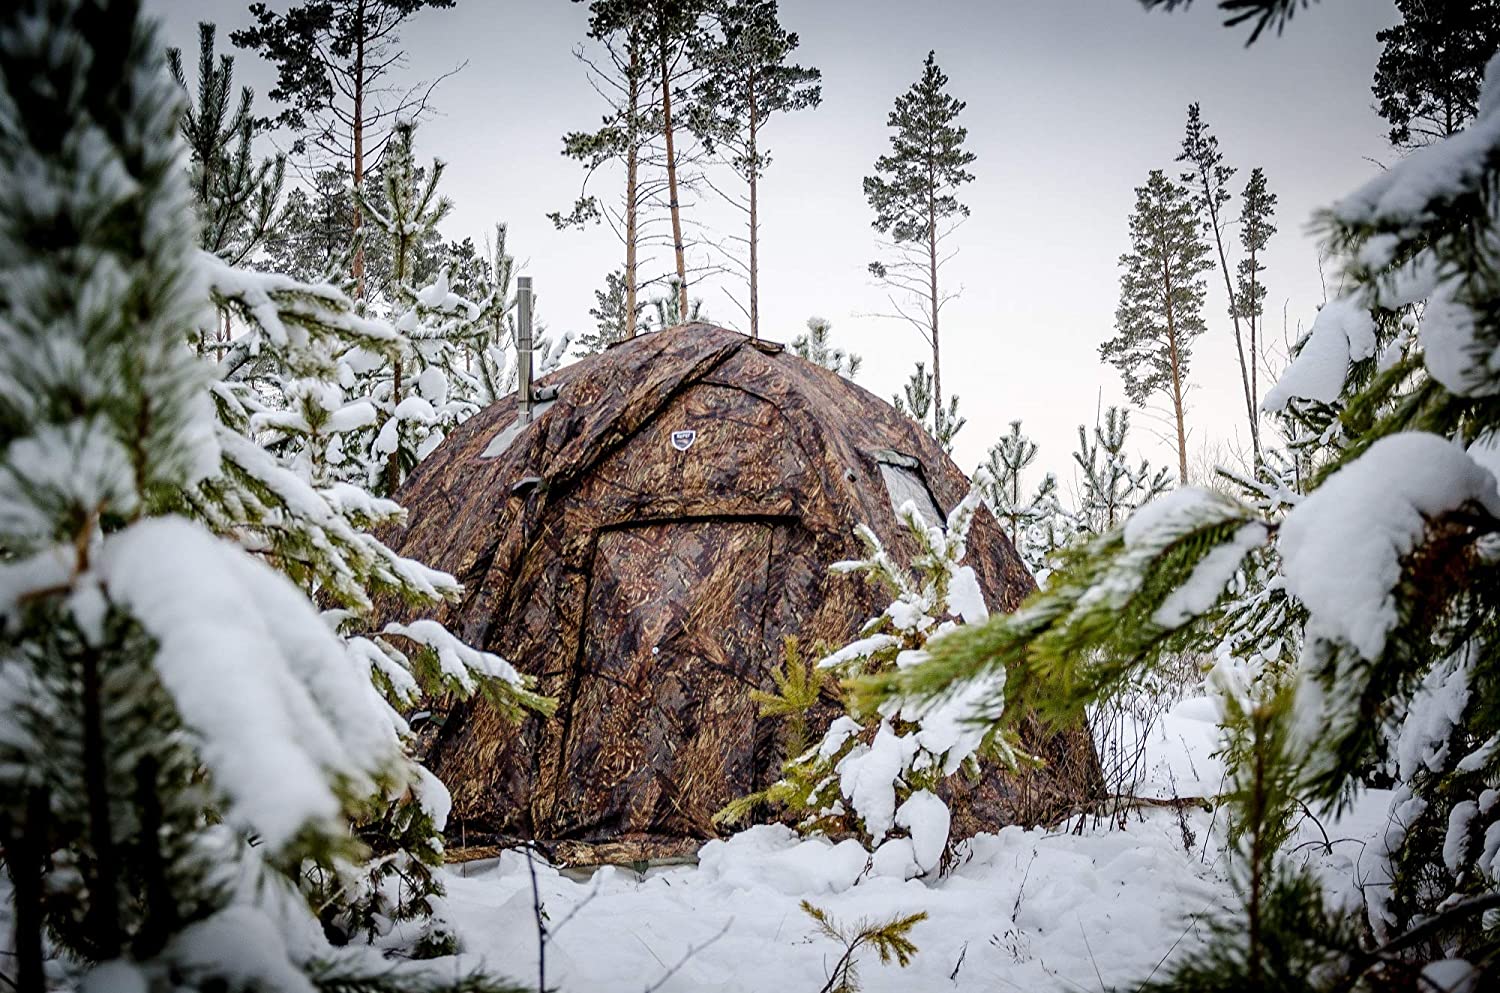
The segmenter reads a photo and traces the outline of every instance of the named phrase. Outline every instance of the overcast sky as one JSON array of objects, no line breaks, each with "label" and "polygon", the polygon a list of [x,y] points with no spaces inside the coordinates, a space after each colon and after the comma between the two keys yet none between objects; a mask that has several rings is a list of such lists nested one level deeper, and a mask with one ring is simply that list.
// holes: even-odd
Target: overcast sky
[{"label": "overcast sky", "polygon": [[[1093,421],[1098,404],[1124,403],[1118,373],[1098,360],[1098,344],[1111,335],[1134,190],[1154,167],[1173,173],[1188,102],[1199,101],[1236,176],[1236,199],[1253,166],[1262,166],[1278,199],[1277,234],[1268,252],[1268,330],[1294,338],[1338,279],[1334,265],[1320,275],[1311,215],[1392,159],[1370,92],[1378,30],[1398,20],[1391,0],[1326,0],[1298,13],[1286,34],[1243,48],[1244,31],[1223,29],[1213,3],[1202,0],[1188,13],[1147,13],[1128,0],[781,0],[782,21],[802,37],[797,61],[823,70],[823,105],[772,121],[765,137],[775,159],[762,183],[762,336],[790,342],[812,314],[830,318],[836,343],[865,357],[857,382],[887,398],[899,388],[927,347],[910,327],[869,315],[889,308],[865,271],[877,248],[860,182],[887,147],[886,116],[895,98],[918,77],[927,50],[934,49],[964,110],[977,180],[961,194],[973,215],[953,239],[961,251],[943,276],[963,294],[943,312],[944,385],[960,394],[968,425],[959,436],[955,457],[970,470],[1014,418],[1043,446],[1037,468],[1057,470],[1067,486],[1077,423]],[[509,223],[512,248],[535,278],[540,309],[551,328],[589,329],[593,291],[623,255],[607,229],[558,232],[543,215],[571,205],[583,174],[558,152],[563,131],[595,126],[604,108],[571,52],[583,39],[587,8],[564,0],[460,0],[455,9],[419,13],[403,32],[413,81],[468,63],[435,93],[437,112],[418,131],[419,155],[449,164],[443,189],[456,205],[444,234],[481,240],[499,219]],[[1194,451],[1244,438],[1243,411],[1221,276],[1211,272],[1207,310],[1209,328],[1193,355],[1190,424]],[[245,4],[223,0],[147,0],[165,18],[168,41],[196,53],[196,21],[214,20],[223,34],[250,21]],[[1148,414],[1136,413],[1138,447],[1160,461],[1176,461]],[[709,316],[731,325],[741,316],[721,287],[695,288]],[[273,82],[268,66],[241,51],[236,76],[263,95]],[[713,225],[731,220],[723,211],[703,212]]]}]

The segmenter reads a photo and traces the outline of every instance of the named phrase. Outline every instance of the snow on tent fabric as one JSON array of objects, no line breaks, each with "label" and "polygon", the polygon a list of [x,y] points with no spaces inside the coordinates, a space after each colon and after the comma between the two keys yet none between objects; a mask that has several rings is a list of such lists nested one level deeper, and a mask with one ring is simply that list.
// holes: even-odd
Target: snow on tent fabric
[{"label": "snow on tent fabric", "polygon": [[[513,395],[462,423],[413,473],[398,498],[411,511],[408,523],[388,536],[394,548],[459,577],[467,595],[437,619],[470,644],[509,660],[560,702],[554,718],[529,718],[517,732],[486,702],[469,703],[448,715],[434,736],[428,762],[453,793],[453,833],[473,842],[514,835],[540,839],[560,862],[647,858],[693,849],[719,831],[710,818],[729,801],[767,786],[779,775],[778,721],[760,717],[748,691],[771,688],[785,636],[796,635],[805,647],[846,645],[890,600],[864,577],[830,574],[830,567],[861,552],[855,528],[865,523],[898,561],[913,561],[918,545],[895,509],[884,469],[897,464],[937,509],[936,525],[970,493],[969,481],[922,428],[865,390],[772,344],[701,323],[633,338],[541,378],[538,389],[557,395],[528,425],[518,426]],[[953,776],[947,788],[955,838],[1013,823],[1036,824],[1072,807],[1097,786],[1097,766],[1087,734],[1080,730],[1034,736],[1030,749],[1048,758],[1051,767],[1009,775],[991,766],[977,783]],[[989,511],[976,506],[959,587],[964,615],[1014,610],[1035,585]],[[837,714],[835,705],[819,703],[808,730],[815,741]],[[400,605],[386,604],[386,619],[404,619]],[[691,446],[672,444],[691,430]]]}]

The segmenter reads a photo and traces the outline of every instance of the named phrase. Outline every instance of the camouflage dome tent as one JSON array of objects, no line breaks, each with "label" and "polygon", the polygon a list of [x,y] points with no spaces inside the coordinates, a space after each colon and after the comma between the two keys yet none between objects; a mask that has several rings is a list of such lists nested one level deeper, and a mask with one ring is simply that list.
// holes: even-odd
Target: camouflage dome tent
[{"label": "camouflage dome tent", "polygon": [[[522,836],[551,844],[558,861],[633,860],[681,852],[718,833],[709,818],[728,801],[775,780],[779,767],[775,719],[759,719],[749,689],[769,689],[786,634],[839,646],[889,599],[864,577],[830,575],[829,565],[860,553],[854,526],[865,522],[902,561],[915,552],[893,509],[909,498],[938,518],[967,493],[967,478],[924,431],[870,392],[771,343],[699,323],[633,338],[545,377],[531,423],[520,426],[515,395],[496,403],[461,425],[415,470],[399,496],[411,515],[393,547],[460,577],[467,594],[442,620],[466,641],[506,657],[560,703],[553,719],[533,717],[516,729],[481,700],[450,713],[430,750],[429,765],[454,794],[452,832],[469,844]],[[954,835],[1054,818],[1097,790],[1097,763],[1087,733],[1078,731],[1031,743],[1052,761],[1045,771],[1016,776],[991,769],[977,785],[954,780]],[[1013,610],[1034,585],[996,520],[982,509],[971,527],[967,555],[992,610]],[[826,726],[833,708],[820,706],[815,723]]]}]

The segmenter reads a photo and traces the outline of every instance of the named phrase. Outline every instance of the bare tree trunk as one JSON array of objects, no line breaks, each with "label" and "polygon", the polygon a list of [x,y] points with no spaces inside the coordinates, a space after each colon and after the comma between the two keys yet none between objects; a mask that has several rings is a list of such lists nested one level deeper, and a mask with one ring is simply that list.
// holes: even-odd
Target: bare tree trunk
[{"label": "bare tree trunk", "polygon": [[[356,16],[358,20],[355,64],[353,128],[353,154],[352,169],[355,194],[363,191],[364,165],[363,127],[364,73],[365,40],[364,35],[365,2],[361,0],[356,9]],[[352,264],[352,274],[355,284],[356,299],[363,299],[365,295],[365,256],[363,241],[356,246]],[[358,195],[354,197],[353,229],[356,236],[360,233],[363,218]]]},{"label": "bare tree trunk", "polygon": [[91,871],[87,875],[89,898],[88,929],[100,962],[118,957],[123,947],[118,916],[119,885],[110,804],[103,723],[103,682],[98,651],[92,647],[85,647],[81,660],[83,721],[82,738],[85,795],[88,813],[88,837],[93,856]]},{"label": "bare tree trunk", "polygon": [[[396,236],[396,252],[392,275],[392,281],[395,286],[405,285],[408,279],[408,265],[411,248],[410,237],[403,228]],[[404,352],[399,343],[393,361],[393,383],[390,403],[393,418],[402,401]],[[396,445],[389,454],[387,464],[388,496],[394,495],[400,483],[400,452],[398,427]]]},{"label": "bare tree trunk", "polygon": [[[1244,348],[1239,314],[1232,280],[1223,243],[1220,222],[1206,171],[1200,165],[1200,173],[1204,186],[1204,195],[1219,260],[1219,266],[1224,279],[1228,301],[1251,437],[1254,462],[1258,464],[1260,460],[1258,432],[1254,395]],[[1251,362],[1255,359],[1252,351]]]},{"label": "bare tree trunk", "polygon": [[1172,393],[1179,459],[1179,478],[1182,485],[1188,484],[1188,463],[1186,449],[1185,414],[1183,400],[1183,388],[1174,313],[1172,306],[1172,282],[1170,270],[1163,260],[1163,280],[1170,367],[1172,375]]},{"label": "bare tree trunk", "polygon": [[929,221],[929,291],[931,340],[933,359],[933,388],[934,432],[938,440],[942,440],[944,413],[942,401],[940,362],[938,267],[936,240],[935,187],[935,170],[929,165],[928,207]]},{"label": "bare tree trunk", "polygon": [[20,824],[0,814],[0,852],[13,885],[11,896],[13,914],[12,951],[15,982],[12,987],[19,993],[46,993],[43,944],[44,924],[43,916],[44,876],[47,859],[47,826],[50,816],[47,792],[39,788],[27,790],[25,812]]},{"label": "bare tree trunk", "polygon": [[623,337],[632,339],[637,333],[637,323],[635,317],[637,310],[638,280],[637,276],[638,174],[639,165],[637,127],[640,92],[640,60],[638,30],[632,25],[627,41],[629,52],[628,107],[628,125],[625,257],[625,307]]},{"label": "bare tree trunk", "polygon": [[1249,362],[1251,406],[1251,431],[1253,455],[1256,465],[1260,460],[1258,366],[1259,355],[1258,348],[1258,323],[1257,306],[1258,294],[1256,262],[1258,257],[1252,249],[1249,257],[1250,273],[1250,299],[1247,320],[1249,336]]},{"label": "bare tree trunk", "polygon": [[758,203],[757,195],[758,163],[756,152],[757,110],[754,87],[754,79],[752,74],[747,88],[748,92],[749,127],[748,152],[750,163],[749,190],[750,199],[749,208],[749,314],[752,339],[758,339]]},{"label": "bare tree trunk", "polygon": [[673,234],[679,296],[680,320],[686,320],[689,314],[688,293],[677,181],[670,90],[670,65],[665,20],[659,25],[659,53],[661,64],[661,80],[666,161],[669,189],[669,205]]}]

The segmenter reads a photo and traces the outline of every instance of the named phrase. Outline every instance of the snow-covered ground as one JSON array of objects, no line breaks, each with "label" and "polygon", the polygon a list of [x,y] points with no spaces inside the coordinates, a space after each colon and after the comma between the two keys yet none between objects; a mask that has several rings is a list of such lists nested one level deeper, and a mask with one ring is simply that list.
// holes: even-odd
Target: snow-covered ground
[{"label": "snow-covered ground", "polygon": [[[863,986],[869,991],[1102,989],[1143,979],[1200,938],[1193,919],[1234,899],[1221,856],[1222,825],[1201,809],[1151,808],[1132,816],[1125,831],[1085,825],[1081,833],[1013,828],[971,840],[958,867],[944,878],[905,880],[874,875],[857,843],[800,839],[784,827],[760,826],[702,848],[699,864],[640,873],[609,867],[586,879],[570,878],[539,862],[534,865],[537,888],[552,935],[546,947],[546,984],[566,992],[818,993],[843,948],[819,934],[799,903],[806,898],[842,923],[927,912],[910,936],[920,950],[907,969],[880,965],[872,951],[860,957]],[[518,982],[536,982],[538,957],[531,874],[524,853],[507,853],[498,860],[451,869],[447,913],[470,951]],[[1210,754],[1216,738],[1216,710],[1209,699],[1192,699],[1173,707],[1151,736],[1150,773],[1142,793],[1157,796],[1219,790],[1220,770]],[[1365,840],[1384,825],[1385,797],[1370,794],[1339,824],[1301,824],[1298,844],[1339,894],[1357,877]],[[1329,831],[1332,849],[1323,847],[1323,828]]]},{"label": "snow-covered ground", "polygon": [[[547,982],[565,991],[738,993],[745,991],[817,993],[844,949],[818,933],[798,904],[805,898],[842,923],[927,912],[910,936],[920,950],[907,969],[880,965],[872,951],[861,957],[866,991],[1042,989],[1078,985],[1090,990],[1147,976],[1184,937],[1189,917],[1229,897],[1213,868],[1185,852],[1176,820],[1170,813],[1154,812],[1128,831],[1070,835],[1010,828],[974,839],[963,864],[945,878],[929,882],[863,876],[867,858],[857,843],[799,839],[785,827],[761,826],[703,848],[698,867],[680,867],[642,876],[627,870],[608,868],[579,883],[538,865],[538,889],[555,933],[547,948]],[[495,864],[449,880],[448,914],[469,947],[514,979],[536,978],[537,948],[530,877],[524,855],[508,853]],[[685,958],[679,970],[655,987],[666,973]]]}]

